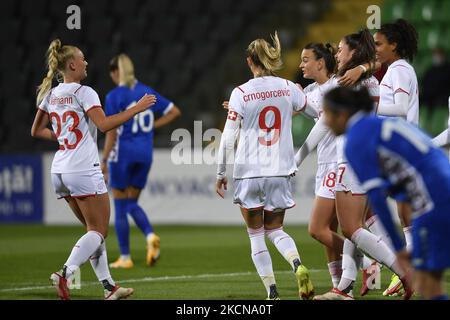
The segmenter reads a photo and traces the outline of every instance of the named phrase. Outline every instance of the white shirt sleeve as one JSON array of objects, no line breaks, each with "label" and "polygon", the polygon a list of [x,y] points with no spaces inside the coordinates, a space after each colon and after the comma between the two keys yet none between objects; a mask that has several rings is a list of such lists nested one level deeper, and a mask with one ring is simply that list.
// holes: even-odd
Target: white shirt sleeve
[{"label": "white shirt sleeve", "polygon": [[241,121],[241,116],[235,111],[229,110],[227,119],[222,135],[219,149],[218,154],[217,165],[218,163],[217,172],[217,179],[222,180],[226,175],[226,170],[227,160],[229,161],[230,157],[234,150],[236,140],[239,133]]},{"label": "white shirt sleeve", "polygon": [[444,131],[433,139],[433,142],[436,146],[441,147],[446,147],[450,146],[450,128],[445,130]]},{"label": "white shirt sleeve", "polygon": [[306,108],[307,102],[306,94],[304,92],[299,86],[289,81],[289,86],[291,87],[292,97],[293,107],[293,111],[303,111],[304,108]]},{"label": "white shirt sleeve", "polygon": [[411,80],[407,72],[402,73],[400,68],[392,68],[391,73],[392,88],[394,95],[394,104],[386,105],[379,105],[377,113],[384,116],[393,116],[406,117],[408,112],[409,106],[409,98],[412,93],[409,91],[411,87]]},{"label": "white shirt sleeve", "polygon": [[391,70],[392,91],[393,89],[394,94],[400,91],[404,92],[409,95],[413,94],[414,93],[410,92],[411,84],[412,80],[407,72],[401,72],[401,68],[395,67]]},{"label": "white shirt sleeve", "polygon": [[50,96],[51,92],[50,90],[44,97],[38,106],[38,108],[46,113],[50,113],[48,111],[48,100]]},{"label": "white shirt sleeve", "polygon": [[409,100],[409,95],[406,93],[402,91],[397,91],[394,95],[394,99],[395,103],[393,104],[379,104],[377,110],[377,114],[384,116],[393,116],[402,117],[406,118],[408,112]]},{"label": "white shirt sleeve", "polygon": [[324,121],[324,117],[320,117],[310,132],[307,138],[301,147],[298,151],[295,156],[295,161],[298,168],[308,155],[316,148],[319,143],[325,136],[329,131],[330,129],[325,125]]},{"label": "white shirt sleeve", "polygon": [[293,109],[296,112],[302,112],[311,118],[317,118],[318,116],[318,111],[314,107],[307,103],[307,96],[303,90],[297,85],[292,83],[293,82],[289,82],[290,85],[292,89],[292,93]]},{"label": "white shirt sleeve", "polygon": [[244,117],[243,98],[243,93],[239,88],[235,88],[232,92],[230,97],[229,104],[229,110],[233,110],[234,111],[242,117]]},{"label": "white shirt sleeve", "polygon": [[101,107],[101,103],[98,94],[91,87],[85,86],[80,91],[77,98],[78,98],[81,105],[85,112],[87,112],[91,109],[97,107]]}]

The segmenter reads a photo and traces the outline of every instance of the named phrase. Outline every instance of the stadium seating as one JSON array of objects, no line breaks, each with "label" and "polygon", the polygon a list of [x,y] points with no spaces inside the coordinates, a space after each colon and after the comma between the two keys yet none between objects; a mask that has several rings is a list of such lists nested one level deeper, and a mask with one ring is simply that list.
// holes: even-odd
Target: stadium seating
[{"label": "stadium seating", "polygon": [[[82,49],[89,63],[87,84],[93,86],[103,100],[107,91],[113,88],[108,72],[108,65],[112,56],[121,52],[127,52],[135,62],[137,77],[174,101],[184,110],[189,110],[175,125],[191,129],[198,112],[209,113],[216,122],[215,127],[223,126],[224,116],[220,104],[228,98],[232,87],[249,79],[249,74],[243,53],[249,42],[258,37],[266,37],[275,30],[279,31],[284,53],[310,26],[328,11],[333,0],[290,0],[270,2],[262,0],[194,0],[190,1],[178,0],[57,0],[2,0],[0,4],[0,40],[2,44],[0,55],[4,72],[9,75],[14,74],[14,86],[2,76],[0,83],[2,109],[15,108],[10,103],[12,94],[21,94],[21,99],[28,101],[29,107],[26,112],[31,119],[35,109],[35,91],[45,75],[44,56],[50,41],[58,36],[64,43],[74,44]],[[414,64],[420,78],[431,62],[429,50],[438,45],[450,51],[450,1],[438,0],[385,0],[382,12],[383,22],[404,16],[414,22],[420,34],[420,52]],[[67,7],[73,4],[81,7],[82,30],[70,30],[66,28]],[[162,128],[155,137],[167,140],[156,143],[167,146],[171,143],[166,138],[172,128]],[[5,141],[5,134],[0,134],[3,151],[16,152],[16,144]],[[52,144],[30,143],[35,151],[50,148]],[[296,140],[300,144],[307,133],[308,125],[304,125],[302,120],[300,125],[303,131]],[[25,132],[17,139],[32,140]],[[8,120],[2,115],[0,119],[0,127]],[[352,5],[352,0],[345,0],[345,5]],[[336,30],[341,26],[335,25]]]},{"label": "stadium seating", "polygon": [[[382,9],[382,18],[383,22],[391,21],[400,18],[404,18],[412,22],[416,28],[419,35],[419,52],[413,63],[420,83],[425,71],[430,67],[432,63],[431,50],[438,47],[442,48],[446,51],[448,60],[450,57],[450,1],[442,0],[416,0],[412,1],[402,0],[385,0]],[[421,126],[427,130],[430,134],[434,135],[442,131],[447,125],[447,121],[441,121],[441,115],[446,120],[447,106],[442,106],[431,116],[426,112],[421,111],[420,120]],[[427,108],[421,105],[421,110]]]}]

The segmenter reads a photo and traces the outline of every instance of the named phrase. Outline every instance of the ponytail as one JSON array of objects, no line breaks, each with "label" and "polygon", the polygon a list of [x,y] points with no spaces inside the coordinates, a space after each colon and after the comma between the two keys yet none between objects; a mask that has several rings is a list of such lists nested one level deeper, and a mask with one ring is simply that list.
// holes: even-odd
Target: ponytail
[{"label": "ponytail", "polygon": [[110,63],[110,71],[119,70],[119,82],[121,85],[125,85],[130,88],[131,88],[135,85],[136,81],[134,70],[134,66],[132,61],[127,54],[120,54],[112,59]]},{"label": "ponytail", "polygon": [[64,72],[67,61],[72,58],[76,48],[68,45],[62,46],[60,39],[56,39],[51,42],[49,47],[47,51],[47,69],[48,69],[46,77],[42,81],[37,90],[37,104],[39,105],[50,90],[52,85],[52,82],[55,76],[61,76]]},{"label": "ponytail", "polygon": [[38,88],[37,101],[38,106],[45,96],[50,90],[52,85],[52,81],[57,72],[58,62],[58,53],[61,48],[61,41],[58,39],[52,41],[47,51],[47,65],[48,71],[46,76],[43,80],[41,84]]},{"label": "ponytail", "polygon": [[254,64],[267,71],[271,74],[273,74],[282,67],[281,52],[281,47],[277,32],[275,32],[274,36],[271,35],[273,46],[269,44],[266,40],[262,39],[256,39],[248,46],[247,51],[247,56],[251,58]]}]

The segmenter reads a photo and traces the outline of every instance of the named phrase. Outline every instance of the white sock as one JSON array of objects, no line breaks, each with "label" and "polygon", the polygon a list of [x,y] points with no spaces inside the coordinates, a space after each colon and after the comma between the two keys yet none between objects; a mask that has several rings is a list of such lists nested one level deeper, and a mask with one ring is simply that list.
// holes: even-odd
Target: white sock
[{"label": "white sock", "polygon": [[295,273],[294,260],[299,259],[297,260],[301,262],[298,251],[295,243],[293,239],[287,233],[283,231],[283,227],[279,227],[281,228],[270,230],[265,230],[265,234],[274,245],[280,253],[288,262],[291,266]]},{"label": "white sock", "polygon": [[379,236],[377,236],[362,228],[360,228],[352,234],[352,241],[356,244],[358,248],[362,250],[379,262],[385,265],[390,268],[395,263],[396,257],[394,253]]},{"label": "white sock", "polygon": [[67,267],[66,272],[66,278],[67,278],[74,274],[78,270],[80,266],[86,262],[89,258],[97,249],[104,240],[102,235],[95,231],[89,231],[79,239],[73,248],[70,255],[68,259],[64,265]]},{"label": "white sock", "polygon": [[[351,289],[354,281],[356,280],[359,267],[363,258],[363,254],[358,249],[352,241],[345,239],[343,249],[342,270],[342,274],[340,282],[337,288],[342,291],[347,291],[346,294],[352,295],[352,291]],[[350,286],[350,292],[348,290]]]},{"label": "white sock", "polygon": [[124,260],[128,260],[131,259],[131,255],[129,254],[127,255],[120,255],[120,259]]},{"label": "white sock", "polygon": [[154,234],[152,231],[151,234],[150,232],[147,236],[146,234],[146,240],[149,241],[150,241],[152,237]]},{"label": "white sock", "polygon": [[265,242],[265,237],[264,228],[260,227],[262,228],[256,229],[247,228],[250,240],[251,246],[251,256],[257,271],[266,289],[268,296],[270,293],[270,286],[275,284],[275,279],[273,271],[271,258]]},{"label": "white sock", "polygon": [[329,263],[328,262],[328,267],[330,275],[332,280],[333,286],[333,288],[337,288],[339,284],[342,274],[342,260],[337,260]]},{"label": "white sock", "polygon": [[103,241],[103,242],[94,253],[90,258],[90,262],[93,269],[96,274],[97,277],[100,282],[107,280],[109,284],[113,285],[114,287],[115,283],[111,277],[108,265],[107,254],[105,243],[105,241]]},{"label": "white sock", "polygon": [[392,250],[393,247],[389,236],[381,222],[378,218],[374,215],[365,222],[367,226],[370,231],[371,232],[377,236],[381,237],[381,238],[388,246]]},{"label": "white sock", "polygon": [[408,252],[412,252],[413,243],[412,236],[411,227],[404,227],[403,230],[405,238],[406,245],[406,249]]}]

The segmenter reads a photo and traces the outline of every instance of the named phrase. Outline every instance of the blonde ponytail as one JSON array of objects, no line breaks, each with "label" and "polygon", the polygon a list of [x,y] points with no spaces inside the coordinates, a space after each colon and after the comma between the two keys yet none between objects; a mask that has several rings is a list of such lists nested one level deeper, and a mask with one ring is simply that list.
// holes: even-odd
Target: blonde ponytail
[{"label": "blonde ponytail", "polygon": [[133,62],[131,60],[128,55],[124,54],[120,54],[117,59],[117,63],[119,72],[119,80],[120,84],[125,85],[130,88],[131,88],[135,85],[136,81]]},{"label": "blonde ponytail", "polygon": [[269,44],[266,40],[262,39],[256,39],[248,46],[247,50],[247,54],[257,66],[261,67],[265,70],[272,74],[276,71],[282,69],[281,51],[281,47],[277,32],[275,32],[274,36],[271,35],[273,46]]},{"label": "blonde ponytail", "polygon": [[77,48],[73,46],[66,45],[62,46],[60,39],[54,39],[51,43],[47,51],[47,65],[48,71],[46,76],[43,80],[41,84],[38,88],[37,95],[37,104],[39,105],[45,96],[50,90],[52,85],[53,78],[56,76],[61,76],[65,69],[66,64],[69,59],[73,57],[74,53]]}]

